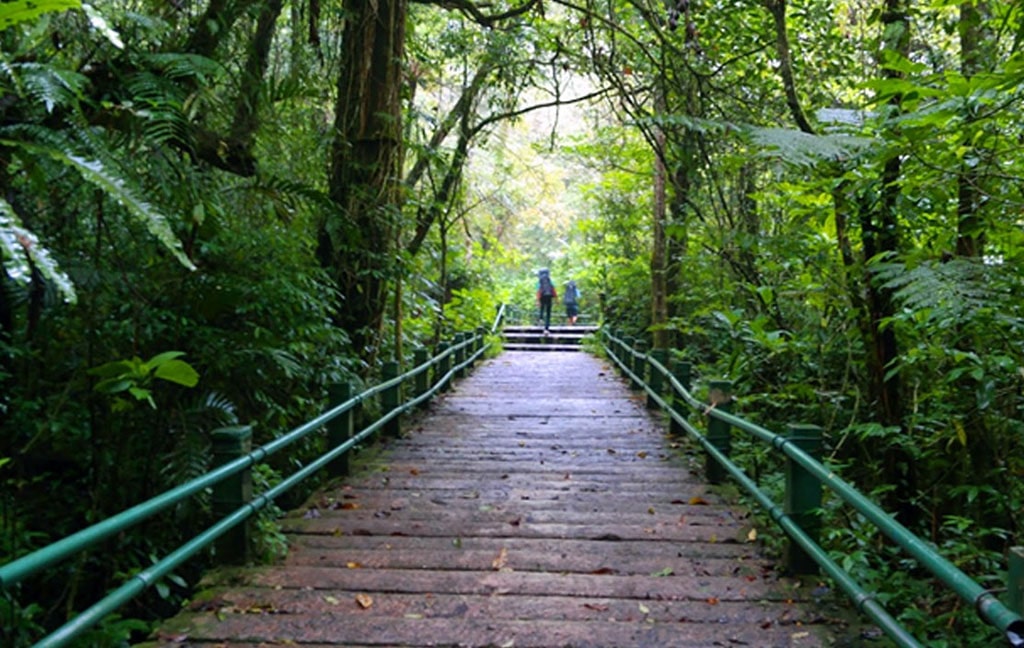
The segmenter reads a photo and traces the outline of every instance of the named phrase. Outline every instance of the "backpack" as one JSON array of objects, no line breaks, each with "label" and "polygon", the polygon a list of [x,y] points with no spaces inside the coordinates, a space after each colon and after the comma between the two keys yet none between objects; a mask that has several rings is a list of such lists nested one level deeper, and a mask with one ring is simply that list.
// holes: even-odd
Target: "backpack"
[{"label": "backpack", "polygon": [[574,280],[570,280],[566,285],[566,286],[563,298],[564,304],[569,305],[576,304],[579,294]]},{"label": "backpack", "polygon": [[545,268],[539,272],[539,290],[541,296],[552,296],[554,293],[554,287],[550,277],[549,273]]}]

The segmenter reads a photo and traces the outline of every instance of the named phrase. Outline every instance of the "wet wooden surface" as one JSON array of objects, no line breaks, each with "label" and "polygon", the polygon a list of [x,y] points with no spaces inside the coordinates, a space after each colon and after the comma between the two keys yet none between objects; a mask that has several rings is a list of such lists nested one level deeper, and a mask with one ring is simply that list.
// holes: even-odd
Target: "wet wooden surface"
[{"label": "wet wooden surface", "polygon": [[284,521],[292,551],[280,566],[222,570],[206,579],[206,589],[183,613],[158,630],[159,646],[486,646],[507,647],[550,646],[830,646],[827,615],[813,598],[813,588],[782,577],[760,556],[751,524],[742,511],[726,504],[704,484],[684,453],[605,362],[585,353],[517,352],[486,361],[406,429],[406,435],[333,489],[318,494]]}]

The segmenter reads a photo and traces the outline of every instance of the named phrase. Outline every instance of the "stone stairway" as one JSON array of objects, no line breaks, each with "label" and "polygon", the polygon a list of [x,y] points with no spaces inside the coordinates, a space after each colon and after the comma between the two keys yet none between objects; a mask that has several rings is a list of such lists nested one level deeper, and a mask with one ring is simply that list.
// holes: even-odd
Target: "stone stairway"
[{"label": "stone stairway", "polygon": [[503,329],[504,349],[508,351],[577,351],[581,349],[581,341],[585,336],[594,334],[599,328],[595,326],[577,325],[573,326],[552,326],[546,336],[542,327],[534,326],[508,326]]}]

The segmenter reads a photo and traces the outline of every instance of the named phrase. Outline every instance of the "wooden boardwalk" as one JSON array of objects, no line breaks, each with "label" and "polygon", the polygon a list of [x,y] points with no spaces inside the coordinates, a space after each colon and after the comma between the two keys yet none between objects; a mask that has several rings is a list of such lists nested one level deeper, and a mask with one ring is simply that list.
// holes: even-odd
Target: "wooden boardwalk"
[{"label": "wooden boardwalk", "polygon": [[690,461],[606,363],[585,353],[517,352],[485,362],[415,422],[375,460],[333,490],[319,494],[284,521],[292,550],[280,566],[222,570],[206,579],[206,591],[158,632],[160,646],[405,646],[583,647],[756,646],[831,646],[826,618],[806,586],[781,578],[758,553],[752,528],[742,512],[723,503],[691,470]]}]

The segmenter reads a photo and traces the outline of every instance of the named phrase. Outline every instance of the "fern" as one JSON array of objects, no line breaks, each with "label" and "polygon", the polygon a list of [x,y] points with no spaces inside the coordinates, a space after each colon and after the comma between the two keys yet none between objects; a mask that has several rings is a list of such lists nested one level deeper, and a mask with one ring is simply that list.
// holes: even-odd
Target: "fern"
[{"label": "fern", "polygon": [[9,65],[6,70],[8,74],[22,90],[27,97],[43,104],[47,113],[52,113],[56,107],[68,107],[76,104],[88,82],[84,76],[73,71],[36,63],[18,63]]},{"label": "fern", "polygon": [[978,313],[991,311],[1009,298],[1007,291],[992,281],[990,275],[993,270],[978,262],[965,259],[953,259],[947,262],[929,261],[910,268],[899,262],[885,262],[874,265],[875,277],[883,287],[892,291],[897,302],[910,311],[923,315],[931,325],[943,327],[972,320]]},{"label": "fern", "polygon": [[[132,217],[142,225],[187,268],[196,269],[184,252],[181,243],[172,230],[165,215],[136,195],[136,191],[129,187],[126,180],[113,173],[99,159],[89,159],[71,151],[71,142],[64,141],[65,146],[55,147],[52,142],[63,139],[59,134],[37,127],[14,127],[0,131],[0,144],[19,149],[37,156],[47,156],[77,171],[82,178],[103,190],[109,196],[123,206]],[[47,145],[3,136],[16,133],[38,135],[40,139],[51,143]]]},{"label": "fern", "polygon": [[69,303],[76,303],[77,297],[73,283],[52,258],[46,248],[40,245],[36,235],[22,226],[11,205],[0,198],[0,249],[7,274],[18,283],[26,284],[30,281],[33,268],[45,278],[53,283],[64,300]]},{"label": "fern", "polygon": [[867,147],[870,141],[866,138],[843,134],[814,135],[793,129],[748,127],[747,131],[754,144],[765,149],[764,154],[780,159],[784,162],[798,166],[812,166],[822,162],[839,161],[853,156],[860,150]]}]

